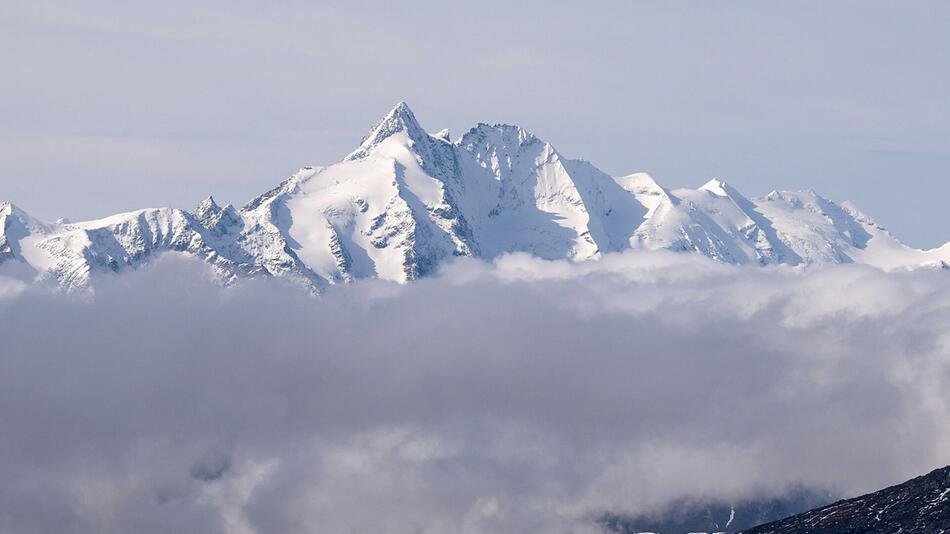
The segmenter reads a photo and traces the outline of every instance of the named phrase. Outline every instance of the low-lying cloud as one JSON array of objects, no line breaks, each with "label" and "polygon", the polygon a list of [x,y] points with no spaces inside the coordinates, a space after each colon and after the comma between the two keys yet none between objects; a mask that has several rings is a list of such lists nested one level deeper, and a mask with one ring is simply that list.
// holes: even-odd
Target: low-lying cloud
[{"label": "low-lying cloud", "polygon": [[878,488],[950,462],[950,277],[944,272],[884,273],[857,265],[808,270],[727,267],[685,255],[629,253],[590,263],[548,262],[516,254],[490,264],[468,259],[451,265],[437,277],[402,286],[370,280],[333,289],[317,299],[274,281],[248,282],[226,290],[216,287],[202,266],[170,256],[142,271],[100,280],[95,299],[76,299],[0,280],[0,532],[273,533],[306,532],[595,532],[597,514],[650,512],[683,497],[724,501],[779,495],[793,487],[823,488],[844,496]]}]

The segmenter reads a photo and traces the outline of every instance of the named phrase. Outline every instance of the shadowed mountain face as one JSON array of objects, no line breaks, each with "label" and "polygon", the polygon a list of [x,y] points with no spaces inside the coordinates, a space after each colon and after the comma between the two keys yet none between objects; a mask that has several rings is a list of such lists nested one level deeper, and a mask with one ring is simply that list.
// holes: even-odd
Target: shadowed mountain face
[{"label": "shadowed mountain face", "polygon": [[746,530],[741,534],[941,534],[950,532],[950,465],[898,485],[859,497],[839,502],[785,519]]},{"label": "shadowed mountain face", "polygon": [[644,172],[613,178],[586,161],[570,159],[533,134],[517,126],[478,124],[453,142],[445,131],[430,135],[402,101],[370,130],[358,148],[341,162],[324,167],[305,167],[276,187],[240,208],[219,207],[210,196],[193,211],[170,208],[145,209],[90,221],[51,223],[37,220],[9,202],[0,202],[0,268],[29,281],[48,281],[68,290],[88,288],[97,274],[136,268],[169,251],[195,256],[209,263],[224,283],[243,277],[264,276],[287,278],[313,290],[366,277],[405,282],[434,273],[440,265],[459,255],[491,259],[510,252],[526,252],[545,259],[593,260],[608,252],[663,249],[698,254],[728,264],[787,265],[862,263],[889,270],[950,266],[950,245],[927,251],[909,248],[849,203],[838,205],[812,192],[775,191],[761,198],[748,198],[717,178],[696,189],[665,189]]}]

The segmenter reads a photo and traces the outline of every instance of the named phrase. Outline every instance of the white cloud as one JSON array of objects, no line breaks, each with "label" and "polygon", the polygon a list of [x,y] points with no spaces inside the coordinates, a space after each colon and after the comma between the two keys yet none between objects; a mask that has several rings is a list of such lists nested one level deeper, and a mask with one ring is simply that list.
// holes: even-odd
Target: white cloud
[{"label": "white cloud", "polygon": [[0,438],[0,532],[49,532],[503,532],[593,530],[592,513],[650,511],[682,497],[729,499],[781,494],[792,486],[827,488],[846,494],[871,490],[950,462],[950,332],[950,278],[939,272],[888,274],[852,265],[807,271],[726,267],[686,255],[630,253],[591,263],[549,262],[515,254],[489,264],[467,259],[450,266],[438,277],[400,286],[371,280],[338,288],[314,299],[276,282],[251,282],[225,291],[209,283],[203,267],[171,256],[149,268],[101,283],[94,300],[77,300],[23,288],[0,296],[0,419],[5,423]]}]

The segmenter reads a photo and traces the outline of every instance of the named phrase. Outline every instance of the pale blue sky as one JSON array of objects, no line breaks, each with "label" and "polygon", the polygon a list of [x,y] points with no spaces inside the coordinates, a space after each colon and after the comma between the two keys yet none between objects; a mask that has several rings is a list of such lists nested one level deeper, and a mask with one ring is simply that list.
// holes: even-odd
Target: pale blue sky
[{"label": "pale blue sky", "polygon": [[357,146],[363,133],[398,100],[406,100],[429,131],[450,127],[455,134],[479,121],[517,123],[551,142],[566,156],[587,158],[612,175],[647,170],[665,187],[698,186],[711,177],[722,177],[750,196],[776,189],[812,188],[835,200],[851,200],[911,245],[931,247],[950,239],[950,70],[950,2],[585,2],[568,8],[549,2],[247,2],[57,2],[0,0],[0,196],[43,218],[86,218],[147,206],[191,207],[210,192],[223,202],[242,203],[279,182],[301,165],[333,163]]}]

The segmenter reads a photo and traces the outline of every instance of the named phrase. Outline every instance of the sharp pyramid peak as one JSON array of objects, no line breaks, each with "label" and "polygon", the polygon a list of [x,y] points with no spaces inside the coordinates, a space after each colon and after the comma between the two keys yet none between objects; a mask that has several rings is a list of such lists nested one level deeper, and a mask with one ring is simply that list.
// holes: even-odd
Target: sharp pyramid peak
[{"label": "sharp pyramid peak", "polygon": [[394,105],[394,106],[374,127],[369,134],[371,134],[382,125],[393,121],[397,121],[405,125],[413,124],[418,125],[418,123],[413,112],[409,106],[405,101],[401,100]]},{"label": "sharp pyramid peak", "polygon": [[389,114],[390,115],[402,113],[412,114],[412,112],[406,101],[401,100],[396,103],[392,109]]},{"label": "sharp pyramid peak", "polygon": [[220,211],[220,207],[215,200],[212,195],[208,195],[207,197],[200,202],[195,212],[205,212],[210,211],[215,212]]},{"label": "sharp pyramid peak", "polygon": [[399,101],[369,132],[363,139],[359,148],[347,156],[345,160],[354,160],[366,157],[373,148],[394,134],[405,131],[413,141],[417,142],[429,136],[419,124],[408,104],[404,101]]},{"label": "sharp pyramid peak", "polygon": [[209,195],[200,203],[194,211],[193,214],[198,220],[206,221],[220,213],[222,209],[214,200],[213,196]]}]

